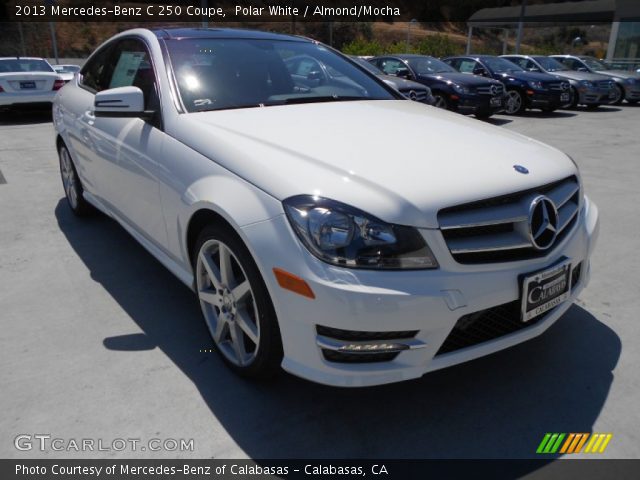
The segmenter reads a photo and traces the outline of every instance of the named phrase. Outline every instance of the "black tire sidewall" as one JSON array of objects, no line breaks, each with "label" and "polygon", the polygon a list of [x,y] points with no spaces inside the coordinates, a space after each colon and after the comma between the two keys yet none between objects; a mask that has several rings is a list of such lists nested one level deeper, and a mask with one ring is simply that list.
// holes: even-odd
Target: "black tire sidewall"
[{"label": "black tire sidewall", "polygon": [[64,180],[62,174],[62,154],[63,150],[66,151],[70,161],[74,176],[75,187],[77,190],[77,204],[74,208],[68,196],[65,189],[65,198],[70,208],[75,215],[80,216],[86,216],[93,213],[94,209],[84,198],[84,190],[76,169],[73,159],[66,145],[62,144],[58,149],[60,176],[64,187]]},{"label": "black tire sidewall", "polygon": [[[197,289],[197,259],[204,243],[210,240],[217,240],[225,244],[233,253],[243,269],[251,287],[258,311],[258,321],[260,325],[260,336],[257,356],[249,365],[243,366],[235,365],[224,356],[216,346],[216,350],[227,366],[243,377],[268,379],[279,371],[283,355],[282,342],[276,314],[268,291],[259,269],[249,251],[239,236],[229,227],[217,225],[208,225],[198,235],[193,251],[192,266],[194,274],[194,284]],[[215,345],[215,340],[211,338]]]}]

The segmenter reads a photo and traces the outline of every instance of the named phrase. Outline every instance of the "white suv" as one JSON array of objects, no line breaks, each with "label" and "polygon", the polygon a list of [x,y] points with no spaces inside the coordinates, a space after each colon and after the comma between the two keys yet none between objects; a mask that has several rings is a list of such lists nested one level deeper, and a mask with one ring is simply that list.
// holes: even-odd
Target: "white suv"
[{"label": "white suv", "polygon": [[196,291],[217,350],[229,366],[244,376],[264,376],[281,368],[309,380],[337,386],[366,386],[403,380],[500,350],[541,334],[568,309],[589,279],[589,260],[598,232],[598,209],[583,193],[576,164],[562,152],[525,137],[406,99],[365,69],[326,46],[307,39],[261,32],[221,29],[133,30],[120,33],[99,47],[80,72],[55,98],[54,117],[63,183],[70,206],[80,216],[95,207],[114,218],[176,276]]}]

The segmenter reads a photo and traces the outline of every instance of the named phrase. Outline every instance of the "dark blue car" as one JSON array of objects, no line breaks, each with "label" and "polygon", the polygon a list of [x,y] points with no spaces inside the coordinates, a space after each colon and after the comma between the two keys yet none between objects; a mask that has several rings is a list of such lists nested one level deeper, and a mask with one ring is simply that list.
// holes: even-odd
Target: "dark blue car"
[{"label": "dark blue car", "polygon": [[551,112],[557,109],[568,105],[571,101],[570,82],[546,73],[529,72],[512,62],[503,58],[489,55],[471,55],[445,58],[443,61],[457,70],[463,73],[473,74],[495,79],[503,83],[506,89],[506,95],[505,112],[509,114],[518,114],[523,112],[527,109],[540,109],[546,112]]},{"label": "dark blue car", "polygon": [[450,66],[433,57],[423,55],[393,54],[373,58],[369,60],[387,75],[393,75],[409,79],[428,86],[431,90],[436,102],[435,106],[465,114],[473,114],[479,118],[486,118],[504,109],[504,86],[498,81],[478,76],[462,74]]}]

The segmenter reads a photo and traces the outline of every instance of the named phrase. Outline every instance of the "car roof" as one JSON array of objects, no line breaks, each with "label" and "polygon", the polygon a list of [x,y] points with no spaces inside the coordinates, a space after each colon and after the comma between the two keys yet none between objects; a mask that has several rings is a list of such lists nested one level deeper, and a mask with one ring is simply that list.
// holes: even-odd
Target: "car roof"
[{"label": "car roof", "polygon": [[306,42],[312,42],[313,40],[303,37],[291,35],[245,29],[223,28],[155,28],[151,30],[159,39],[184,39],[188,38],[227,39],[233,38],[244,39],[279,40]]},{"label": "car roof", "polygon": [[44,58],[40,57],[17,56],[9,56],[7,57],[0,57],[0,60],[21,60],[19,59],[28,60],[42,60],[46,61]]}]

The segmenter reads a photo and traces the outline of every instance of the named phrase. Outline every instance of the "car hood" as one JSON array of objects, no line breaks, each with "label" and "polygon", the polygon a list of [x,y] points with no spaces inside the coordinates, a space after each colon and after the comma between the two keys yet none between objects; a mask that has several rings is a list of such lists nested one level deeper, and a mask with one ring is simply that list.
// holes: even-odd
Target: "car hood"
[{"label": "car hood", "polygon": [[606,70],[604,71],[599,71],[596,73],[603,75],[612,77],[624,79],[633,78],[640,80],[640,74],[634,72],[621,70]]},{"label": "car hood", "polygon": [[588,72],[584,72],[569,70],[571,71],[567,71],[549,72],[550,74],[558,76],[558,77],[567,78],[578,81],[583,80],[594,82],[605,80],[610,80],[607,76],[600,74],[596,74]]},{"label": "car hood", "polygon": [[555,76],[544,73],[535,72],[519,71],[513,71],[515,72],[502,73],[496,74],[497,79],[504,78],[513,78],[524,81],[540,81],[544,82],[556,80]]},{"label": "car hood", "polygon": [[[454,113],[405,100],[318,103],[183,114],[167,131],[172,136],[278,199],[300,194],[311,194],[338,200],[366,211],[388,222],[426,228],[437,228],[437,212],[442,208],[540,186],[576,173],[574,163],[563,153],[532,139]],[[524,166],[531,172],[525,175],[515,171],[514,162]]]},{"label": "car hood", "polygon": [[419,91],[427,90],[429,88],[424,85],[417,82],[405,79],[390,75],[380,75],[380,78],[386,82],[394,85],[396,89],[401,90],[411,89]]},{"label": "car hood", "polygon": [[495,80],[472,74],[466,73],[461,73],[448,72],[429,75],[418,75],[418,78],[424,77],[438,80],[449,81],[458,84],[468,86],[480,86],[488,84],[495,84],[500,83]]}]

